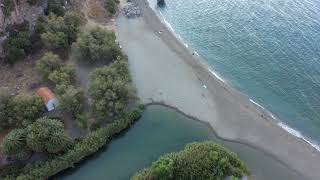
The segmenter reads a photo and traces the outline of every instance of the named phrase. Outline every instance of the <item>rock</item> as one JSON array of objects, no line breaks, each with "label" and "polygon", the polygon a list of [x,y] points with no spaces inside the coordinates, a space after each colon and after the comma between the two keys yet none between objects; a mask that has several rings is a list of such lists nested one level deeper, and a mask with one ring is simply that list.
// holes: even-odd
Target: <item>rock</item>
[{"label": "rock", "polygon": [[134,3],[130,2],[128,2],[123,8],[122,10],[126,17],[129,18],[133,18],[141,16],[141,12],[139,7]]}]

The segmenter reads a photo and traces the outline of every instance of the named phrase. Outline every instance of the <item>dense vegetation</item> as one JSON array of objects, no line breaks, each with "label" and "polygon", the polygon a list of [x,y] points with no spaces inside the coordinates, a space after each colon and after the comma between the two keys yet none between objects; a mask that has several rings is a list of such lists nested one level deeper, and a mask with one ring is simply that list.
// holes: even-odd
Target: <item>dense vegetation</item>
[{"label": "dense vegetation", "polygon": [[117,56],[121,55],[122,54],[119,47],[118,46],[115,42],[116,40],[115,34],[113,33],[98,27],[92,29],[88,32],[81,33],[78,38],[74,46],[80,55],[78,59],[85,63],[92,64],[100,62],[111,62],[117,58]]},{"label": "dense vegetation", "polygon": [[25,127],[33,122],[43,114],[43,104],[41,98],[34,96],[23,94],[22,94],[15,96],[11,96],[7,91],[3,90],[0,89],[0,131],[3,130],[15,127]]},{"label": "dense vegetation", "polygon": [[5,41],[3,46],[5,54],[5,59],[7,63],[13,64],[19,60],[20,60],[24,58],[30,53],[32,48],[32,44],[30,39],[28,31],[18,31],[20,32],[12,33],[10,35]]},{"label": "dense vegetation", "polygon": [[126,113],[120,118],[112,123],[93,132],[83,139],[76,143],[66,152],[64,154],[51,156],[46,160],[27,165],[23,168],[16,169],[14,172],[10,171],[9,170],[5,179],[21,179],[25,180],[46,179],[51,176],[54,175],[63,170],[74,166],[78,162],[82,160],[86,157],[91,155],[97,151],[107,143],[114,137],[128,128],[136,121],[140,118],[144,109],[143,105],[131,111]]},{"label": "dense vegetation", "polygon": [[131,96],[131,88],[129,84],[130,79],[127,67],[127,61],[125,57],[120,57],[115,61],[111,65],[96,69],[91,76],[91,80],[90,84],[89,93],[92,101],[92,105],[93,113],[99,119],[108,117],[112,117],[122,113],[125,109]]},{"label": "dense vegetation", "polygon": [[[65,1],[66,0],[48,0],[48,3],[47,14],[53,13],[60,16],[64,15],[65,11],[64,5]],[[32,0],[35,1],[40,1],[38,0]]]},{"label": "dense vegetation", "polygon": [[44,44],[48,49],[53,50],[58,50],[63,51],[69,48],[70,45],[76,40],[80,25],[83,23],[83,19],[82,15],[76,12],[69,11],[71,12],[66,12],[64,16],[58,16],[55,14],[51,14],[40,19],[37,25],[37,33],[40,34],[41,39]]},{"label": "dense vegetation", "polygon": [[160,159],[153,163],[151,167],[146,169],[135,175],[132,179],[135,180],[190,180],[194,179],[203,180],[222,180],[226,177],[234,176],[232,179],[239,178],[250,173],[247,168],[244,164],[235,154],[220,146],[211,142],[205,142],[203,143],[195,143],[187,145],[185,149],[177,153],[173,153],[162,156]]},{"label": "dense vegetation", "polygon": [[64,128],[63,124],[59,121],[55,119],[50,119],[45,117],[37,120],[25,128],[21,129],[15,129],[10,132],[4,139],[3,144],[3,153],[9,157],[16,159],[21,160],[27,159],[31,155],[32,151],[36,152],[40,152],[57,153],[62,151],[66,149],[66,147],[70,144],[71,140],[69,136],[64,132]]}]

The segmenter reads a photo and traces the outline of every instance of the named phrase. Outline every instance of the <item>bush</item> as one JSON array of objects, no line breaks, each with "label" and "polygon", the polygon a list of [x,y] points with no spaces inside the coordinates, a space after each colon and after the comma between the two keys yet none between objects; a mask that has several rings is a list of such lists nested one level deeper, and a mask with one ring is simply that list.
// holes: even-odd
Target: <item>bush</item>
[{"label": "bush", "polygon": [[3,153],[9,157],[12,158],[20,160],[25,160],[30,157],[31,153],[31,151],[28,147],[26,143],[26,137],[27,133],[25,129],[14,129],[4,138],[3,143]]},{"label": "bush", "polygon": [[83,91],[72,86],[68,86],[65,90],[64,93],[59,96],[59,108],[60,108],[70,113],[75,117],[81,113],[83,109],[83,105],[82,105],[84,97]]},{"label": "bush", "polygon": [[52,52],[49,52],[45,54],[44,55],[41,59],[37,61],[36,66],[37,71],[41,73],[47,80],[49,76],[53,71],[61,69],[63,67],[63,63],[61,59],[60,59],[58,55],[53,54]]},{"label": "bush", "polygon": [[24,31],[21,31],[16,34],[10,35],[8,39],[4,42],[4,46],[5,58],[6,62],[11,63],[9,64],[14,64],[15,62],[24,58],[31,52],[32,46],[28,32]]},{"label": "bush", "polygon": [[14,127],[24,127],[28,125],[38,118],[43,114],[43,104],[40,98],[36,96],[32,96],[23,94],[16,96],[15,97],[11,96],[7,93],[2,92],[1,94],[0,92],[0,129],[2,130]]},{"label": "bush", "polygon": [[36,5],[41,2],[43,1],[41,0],[27,0],[27,2],[31,5]]},{"label": "bush", "polygon": [[24,94],[16,95],[13,99],[13,104],[14,118],[16,122],[16,126],[19,127],[24,127],[32,123],[43,114],[44,111],[43,106],[44,108],[43,103],[40,97],[36,96],[32,96]]},{"label": "bush", "polygon": [[85,32],[81,34],[80,34],[77,40],[74,44],[74,46],[79,53],[80,55],[79,59],[86,63],[93,64],[99,62],[112,62],[117,56],[121,55],[121,53],[120,49],[115,42],[116,38],[114,33],[102,29],[102,28],[97,27],[93,29],[92,28],[89,32]]},{"label": "bush", "polygon": [[231,152],[225,148],[212,142],[204,142],[202,143],[194,143],[187,145],[185,149],[177,153],[173,153],[162,156],[156,162],[152,163],[152,166],[135,175],[131,180],[149,180],[160,179],[170,180],[181,179],[188,180],[197,179],[201,180],[214,179],[223,179],[231,176],[240,178],[245,175],[249,175],[249,171],[242,161],[235,154]]},{"label": "bush", "polygon": [[82,15],[76,12],[67,12],[63,17],[57,16],[53,14],[50,14],[49,16],[41,18],[38,23],[37,28],[36,28],[38,33],[41,34],[41,39],[43,43],[44,43],[46,47],[52,50],[63,50],[68,49],[68,45],[69,47],[76,39],[77,35],[79,31],[79,26],[84,23]]},{"label": "bush", "polygon": [[128,102],[131,97],[131,91],[130,93],[131,88],[129,84],[129,77],[127,68],[127,64],[123,59],[119,59],[109,66],[106,66],[101,68],[97,68],[90,77],[91,79],[89,90],[89,94],[92,100],[92,104],[93,114],[99,119],[103,119],[109,117],[115,116],[121,114],[125,109]]},{"label": "bush", "polygon": [[53,13],[59,16],[63,16],[65,12],[64,5],[64,1],[66,0],[48,0],[48,7],[47,12],[48,14]]},{"label": "bush", "polygon": [[49,73],[48,79],[54,83],[56,85],[62,84],[65,85],[69,85],[73,83],[74,82],[75,72],[75,67],[71,65],[67,65],[67,66],[60,68],[62,69],[54,70],[50,75]]},{"label": "bush", "polygon": [[14,126],[16,122],[14,119],[14,113],[13,108],[14,106],[12,102],[12,97],[9,93],[9,92],[3,89],[0,89],[0,129],[1,131],[7,129]]},{"label": "bush", "polygon": [[105,0],[105,6],[107,10],[110,14],[115,14],[117,9],[117,7],[119,3],[119,1],[117,0]]},{"label": "bush", "polygon": [[14,10],[14,4],[13,0],[3,0],[3,6],[1,6],[1,7],[3,11],[5,16],[10,16],[12,11]]},{"label": "bush", "polygon": [[140,118],[144,110],[144,105],[139,107],[127,113],[121,118],[106,126],[95,131],[91,133],[86,137],[78,142],[62,155],[56,155],[52,156],[46,160],[28,165],[21,169],[20,174],[8,176],[3,179],[26,179],[30,180],[37,179],[47,179],[52,176],[68,168],[73,167],[77,163],[82,160],[86,157],[91,155],[96,152],[112,139],[114,137],[128,128],[136,121]]},{"label": "bush", "polygon": [[40,152],[57,153],[66,150],[67,146],[71,143],[71,139],[64,131],[64,127],[63,123],[57,120],[44,117],[37,120],[36,121],[36,122],[32,124],[27,127],[27,132],[26,141],[29,148],[36,152]]}]

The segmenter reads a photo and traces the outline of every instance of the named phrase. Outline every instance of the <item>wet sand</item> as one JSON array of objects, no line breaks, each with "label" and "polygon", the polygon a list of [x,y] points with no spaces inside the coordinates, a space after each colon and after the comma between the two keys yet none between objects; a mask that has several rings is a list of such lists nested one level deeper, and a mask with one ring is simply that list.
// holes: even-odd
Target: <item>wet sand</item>
[{"label": "wet sand", "polygon": [[[283,163],[308,179],[320,180],[320,173],[319,169],[320,161],[320,153],[303,140],[293,136],[278,126],[267,113],[257,106],[250,102],[248,98],[242,94],[236,91],[228,85],[222,82],[210,73],[205,65],[182,44],[166,27],[160,20],[146,2],[146,0],[137,0],[143,14],[142,18],[128,20],[124,16],[120,15],[116,20],[117,26],[116,34],[123,49],[129,57],[129,68],[140,99],[145,103],[155,102],[165,104],[176,108],[188,115],[210,124],[213,129],[219,137],[245,144],[260,150]],[[157,33],[162,30],[161,34]]]}]

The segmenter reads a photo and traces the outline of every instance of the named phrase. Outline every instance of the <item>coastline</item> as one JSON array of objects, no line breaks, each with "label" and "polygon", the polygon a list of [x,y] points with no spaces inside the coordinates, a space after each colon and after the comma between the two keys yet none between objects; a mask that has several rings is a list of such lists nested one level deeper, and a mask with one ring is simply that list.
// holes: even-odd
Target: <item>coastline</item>
[{"label": "coastline", "polygon": [[[192,74],[198,82],[194,82],[199,90],[194,90],[181,95],[184,97],[190,97],[197,93],[201,94],[193,97],[191,101],[183,100],[177,95],[169,94],[173,92],[165,88],[154,86],[151,90],[143,90],[141,83],[137,82],[137,72],[142,68],[132,67],[131,53],[127,53],[129,56],[129,63],[134,77],[133,80],[137,87],[139,96],[145,104],[154,102],[173,107],[188,116],[201,121],[207,123],[220,138],[246,144],[263,151],[287,165],[287,166],[311,179],[320,179],[320,172],[317,172],[316,168],[319,164],[320,160],[320,153],[303,140],[290,134],[278,125],[276,120],[273,120],[272,114],[265,110],[245,95],[235,90],[227,84],[224,81],[219,75],[215,76],[214,71],[210,72],[210,70],[198,57],[197,59],[182,41],[173,34],[172,30],[165,25],[151,8],[146,0],[136,0],[142,11],[143,19],[151,32],[155,34],[160,30],[164,32],[160,35],[156,35],[175,53],[189,67],[186,71],[192,70]],[[198,105],[197,99],[202,98],[204,94],[205,98],[204,103],[196,108],[192,106]],[[124,50],[128,52],[128,47],[124,46]],[[149,70],[143,70],[147,73],[153,73]],[[172,96],[177,96],[178,98],[171,99]],[[175,65],[182,65],[178,61]],[[210,106],[205,109],[200,109],[206,106]],[[205,85],[205,90],[200,86]],[[177,87],[176,84],[169,84]],[[160,88],[162,92],[157,92]],[[136,63],[145,63],[143,62],[133,62]],[[155,68],[164,68],[160,66]]]}]

